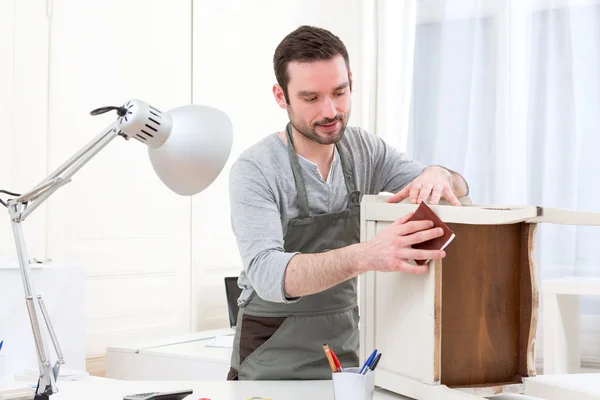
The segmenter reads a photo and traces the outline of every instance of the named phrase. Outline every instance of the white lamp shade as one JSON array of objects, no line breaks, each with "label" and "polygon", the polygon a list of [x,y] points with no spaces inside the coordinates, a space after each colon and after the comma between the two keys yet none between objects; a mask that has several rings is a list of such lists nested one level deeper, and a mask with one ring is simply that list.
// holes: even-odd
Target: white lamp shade
[{"label": "white lamp shade", "polygon": [[155,148],[149,147],[149,155],[151,163],[156,173],[163,183],[178,195],[192,195],[200,192],[207,188],[218,176],[227,162],[231,149],[233,137],[233,129],[231,121],[225,113],[215,108],[198,105],[186,105],[169,111],[168,113],[172,119],[172,129],[167,139],[162,146]]}]

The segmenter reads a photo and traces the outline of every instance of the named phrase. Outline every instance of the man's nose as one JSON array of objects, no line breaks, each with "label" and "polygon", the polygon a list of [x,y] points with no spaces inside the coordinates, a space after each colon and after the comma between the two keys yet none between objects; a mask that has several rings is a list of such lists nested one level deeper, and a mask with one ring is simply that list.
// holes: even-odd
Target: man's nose
[{"label": "man's nose", "polygon": [[324,119],[325,118],[330,119],[334,119],[337,114],[336,105],[334,100],[329,97],[326,97],[323,103],[321,113]]}]

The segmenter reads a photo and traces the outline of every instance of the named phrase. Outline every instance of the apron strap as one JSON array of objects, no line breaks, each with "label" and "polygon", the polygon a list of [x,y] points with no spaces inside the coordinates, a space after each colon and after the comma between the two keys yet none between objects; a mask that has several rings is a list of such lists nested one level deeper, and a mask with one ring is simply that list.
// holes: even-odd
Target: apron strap
[{"label": "apron strap", "polygon": [[348,207],[356,206],[360,206],[360,193],[357,191],[355,177],[355,173],[351,163],[346,156],[346,154],[338,143],[336,143],[336,147],[338,151],[340,158],[345,182],[347,187],[348,193]]},{"label": "apron strap", "polygon": [[286,133],[288,140],[288,152],[295,181],[296,188],[298,195],[300,213],[299,217],[306,218],[310,216],[310,212],[307,197],[306,188],[299,163],[298,157],[294,148],[291,130],[291,123],[288,123],[286,127]]}]

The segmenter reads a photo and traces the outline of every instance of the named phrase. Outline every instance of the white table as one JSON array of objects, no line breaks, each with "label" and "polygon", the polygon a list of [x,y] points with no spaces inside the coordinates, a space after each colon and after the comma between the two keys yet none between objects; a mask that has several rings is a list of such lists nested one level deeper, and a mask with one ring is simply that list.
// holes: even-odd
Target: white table
[{"label": "white table", "polygon": [[572,374],[550,375],[541,375],[535,378],[532,378],[527,381],[525,387],[525,394],[549,400],[600,400],[600,374],[596,373],[590,373],[588,374]]},{"label": "white table", "polygon": [[543,323],[543,331],[544,341],[543,368],[544,374],[559,374],[576,373],[580,371],[581,356],[579,343],[580,325],[580,296],[589,295],[600,296],[600,278],[588,277],[566,277],[555,279],[545,280],[542,284],[544,302]]},{"label": "white table", "polygon": [[[58,381],[59,392],[50,400],[108,400],[120,400],[127,394],[155,391],[166,391],[192,389],[194,393],[184,400],[196,400],[200,398],[207,398],[213,400],[243,400],[253,397],[262,397],[274,400],[333,400],[332,381],[157,381],[128,381],[86,376],[77,381]],[[525,394],[503,394],[491,397],[492,400],[600,400],[600,374],[596,373],[583,374],[545,375],[525,379]],[[36,383],[34,381],[15,381],[12,375],[0,378],[0,390],[8,388],[22,387]],[[406,400],[407,398],[385,390],[376,388],[373,400]],[[441,397],[437,400],[447,400]]]},{"label": "white table", "polygon": [[229,328],[197,332],[169,337],[116,345],[107,346],[107,358],[106,377],[114,379],[130,380],[191,381],[216,380],[225,381],[230,368],[232,348],[218,347],[210,347],[216,337],[232,337],[235,331]]},{"label": "white table", "polygon": [[[165,391],[187,389],[191,389],[195,392],[185,400],[196,400],[200,398],[208,398],[212,400],[245,400],[252,397],[262,397],[274,400],[333,400],[332,381],[210,381],[142,381],[127,381],[93,378],[89,380],[63,382],[59,382],[59,393],[51,397],[51,400],[120,400],[124,395],[128,394],[155,391]],[[405,400],[405,397],[377,388],[372,400]],[[497,400],[528,400],[533,398],[515,395],[501,395],[493,398]]]},{"label": "white table", "polygon": [[[51,400],[120,400],[127,394],[155,391],[166,391],[188,389],[193,389],[193,395],[187,397],[186,400],[196,400],[203,397],[213,400],[245,400],[252,397],[262,397],[274,400],[333,400],[332,381],[127,381],[89,376],[80,381],[63,381],[58,383],[59,391]],[[373,400],[406,400],[407,398],[382,389],[376,389]],[[512,394],[503,394],[491,398],[495,400],[543,400],[544,398]],[[16,382],[10,377],[0,378],[0,389],[18,385],[23,386],[34,382]],[[551,387],[554,391],[557,385],[569,385],[574,375],[570,375],[562,381],[554,378],[555,385]],[[579,392],[572,392],[576,394],[566,398],[572,400],[596,400],[600,397],[587,397],[579,396]],[[595,380],[600,379],[600,374],[596,374]],[[545,400],[554,400],[559,398],[553,397]],[[540,387],[533,387],[534,392]],[[571,386],[582,383],[579,381]],[[443,397],[435,400],[445,400]]]}]

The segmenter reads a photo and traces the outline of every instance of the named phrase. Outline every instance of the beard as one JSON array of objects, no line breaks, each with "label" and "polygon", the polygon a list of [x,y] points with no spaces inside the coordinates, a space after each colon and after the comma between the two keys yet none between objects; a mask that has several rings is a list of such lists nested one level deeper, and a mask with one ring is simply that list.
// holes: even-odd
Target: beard
[{"label": "beard", "polygon": [[[334,144],[341,140],[344,134],[347,124],[348,118],[350,115],[350,108],[346,114],[337,114],[334,118],[317,121],[309,125],[303,121],[294,117],[294,116],[288,107],[288,114],[291,125],[300,133],[305,137],[320,144],[327,145]],[[317,127],[321,125],[327,125],[335,122],[338,122],[338,127],[335,131],[319,133],[317,131]]]}]

